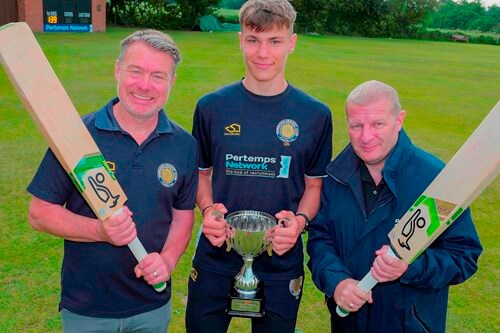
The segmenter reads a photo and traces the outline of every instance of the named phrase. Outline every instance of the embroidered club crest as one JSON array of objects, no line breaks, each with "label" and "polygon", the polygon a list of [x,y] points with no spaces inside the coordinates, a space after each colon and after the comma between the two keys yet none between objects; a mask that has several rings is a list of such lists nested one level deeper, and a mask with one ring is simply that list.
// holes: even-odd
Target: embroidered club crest
[{"label": "embroidered club crest", "polygon": [[303,281],[303,276],[298,277],[298,278],[290,280],[289,286],[289,290],[292,295],[298,299],[301,292]]},{"label": "embroidered club crest", "polygon": [[176,183],[178,175],[176,168],[171,164],[169,163],[164,163],[160,165],[158,169],[157,174],[158,179],[163,186],[167,187],[171,187]]}]

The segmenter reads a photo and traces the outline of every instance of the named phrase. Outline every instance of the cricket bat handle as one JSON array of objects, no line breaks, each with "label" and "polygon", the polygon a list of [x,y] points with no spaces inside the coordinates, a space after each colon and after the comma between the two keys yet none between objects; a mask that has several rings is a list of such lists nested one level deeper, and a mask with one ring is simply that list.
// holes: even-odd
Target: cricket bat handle
[{"label": "cricket bat handle", "polygon": [[[128,246],[131,251],[138,262],[142,261],[147,255],[148,254],[143,245],[138,238],[137,236],[132,242],[128,244]],[[159,292],[163,291],[166,287],[166,282],[162,282],[157,284],[153,286],[156,291]],[[117,215],[122,213],[123,211],[123,207],[119,209],[112,215]]]},{"label": "cricket bat handle", "polygon": [[[365,292],[369,292],[378,282],[373,276],[370,270],[357,285],[359,288]],[[341,308],[338,305],[336,308],[336,313],[341,317],[346,317],[350,312]],[[390,246],[387,252],[388,255],[394,258],[398,258]]]}]

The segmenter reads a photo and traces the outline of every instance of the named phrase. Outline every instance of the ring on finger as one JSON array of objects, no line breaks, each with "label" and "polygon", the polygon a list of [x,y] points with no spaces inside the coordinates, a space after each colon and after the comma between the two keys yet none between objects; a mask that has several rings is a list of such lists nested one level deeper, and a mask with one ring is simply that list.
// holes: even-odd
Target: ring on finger
[{"label": "ring on finger", "polygon": [[354,304],[352,302],[349,306],[350,308],[354,308]]},{"label": "ring on finger", "polygon": [[153,274],[156,278],[158,275],[156,271],[154,271]]}]

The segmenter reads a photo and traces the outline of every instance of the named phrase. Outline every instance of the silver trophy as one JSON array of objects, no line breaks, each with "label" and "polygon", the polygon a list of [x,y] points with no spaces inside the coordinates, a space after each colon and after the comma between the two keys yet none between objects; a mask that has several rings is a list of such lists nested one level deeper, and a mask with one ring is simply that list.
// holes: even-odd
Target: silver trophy
[{"label": "silver trophy", "polygon": [[229,237],[228,252],[231,246],[237,253],[243,257],[244,264],[241,270],[235,278],[234,287],[230,296],[230,303],[227,311],[231,315],[243,317],[260,317],[264,315],[263,304],[263,292],[260,280],[254,273],[252,269],[253,259],[267,250],[270,256],[272,252],[272,246],[270,242],[269,232],[276,224],[276,219],[272,216],[263,212],[248,210],[243,210],[231,213],[226,217],[226,221],[231,229]]}]

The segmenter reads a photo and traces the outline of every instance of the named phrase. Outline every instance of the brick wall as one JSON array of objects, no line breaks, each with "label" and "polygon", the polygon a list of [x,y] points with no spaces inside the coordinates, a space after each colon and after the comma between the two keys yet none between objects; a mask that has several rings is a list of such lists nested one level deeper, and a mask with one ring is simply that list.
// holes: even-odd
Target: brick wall
[{"label": "brick wall", "polygon": [[92,0],[92,19],[93,31],[98,32],[102,32],[106,31],[106,0]]},{"label": "brick wall", "polygon": [[25,21],[30,27],[34,31],[43,31],[43,4],[42,0],[18,0],[18,11],[19,21]]},{"label": "brick wall", "polygon": [[[43,0],[18,0],[18,11],[19,21],[25,21],[30,26],[33,31],[42,32],[43,30]],[[92,23],[93,31],[101,32],[102,31],[106,31],[106,0],[92,0]]]}]

